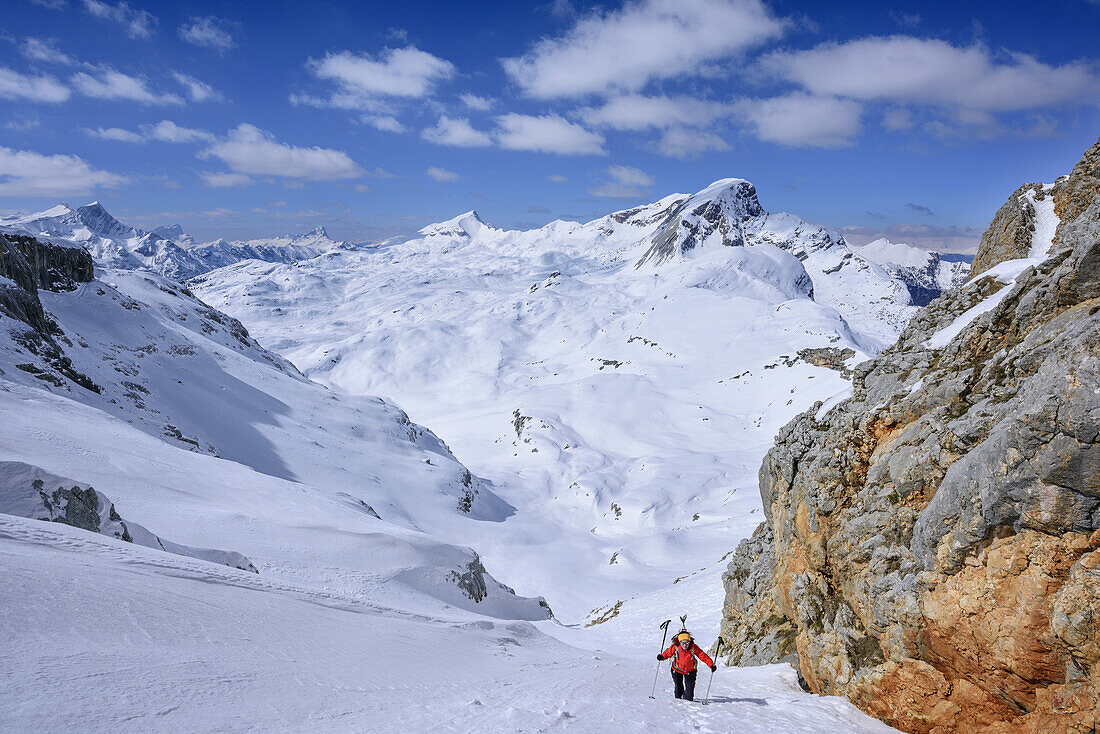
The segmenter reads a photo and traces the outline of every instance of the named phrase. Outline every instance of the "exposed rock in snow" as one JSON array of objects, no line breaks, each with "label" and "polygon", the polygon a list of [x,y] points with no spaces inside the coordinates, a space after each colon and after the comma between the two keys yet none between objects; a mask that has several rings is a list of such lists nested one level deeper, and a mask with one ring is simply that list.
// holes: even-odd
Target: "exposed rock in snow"
[{"label": "exposed rock in snow", "polygon": [[940,254],[881,238],[855,250],[861,256],[881,266],[893,277],[903,282],[907,287],[916,306],[926,306],[944,291],[961,287],[970,277],[970,266],[964,262],[944,260]]},{"label": "exposed rock in snow", "polygon": [[38,467],[20,462],[0,461],[0,513],[61,523],[128,542],[243,570],[258,573],[257,569],[245,556],[236,552],[186,546],[163,539],[138,524],[121,517],[108,497],[91,486],[51,474]]},{"label": "exposed rock in snow", "polygon": [[851,398],[827,410],[808,411],[783,428],[760,468],[760,488],[767,526],[739,546],[727,573],[724,637],[737,645],[732,658],[764,663],[797,653],[802,673],[816,693],[846,695],[862,709],[906,731],[1038,732],[1095,730],[1100,692],[1100,426],[1100,141],[1055,185],[1028,185],[1014,193],[994,218],[975,263],[982,273],[917,314],[896,344],[857,368]]},{"label": "exposed rock in snow", "polygon": [[323,226],[306,233],[245,241],[227,241],[223,239],[198,244],[177,225],[161,226],[150,232],[123,224],[112,216],[97,202],[76,209],[61,204],[43,212],[29,215],[0,218],[0,231],[29,235],[61,245],[83,247],[89,251],[97,263],[103,266],[131,269],[145,269],[182,281],[213,269],[249,259],[287,263],[314,257],[330,250],[348,245],[331,239]]}]

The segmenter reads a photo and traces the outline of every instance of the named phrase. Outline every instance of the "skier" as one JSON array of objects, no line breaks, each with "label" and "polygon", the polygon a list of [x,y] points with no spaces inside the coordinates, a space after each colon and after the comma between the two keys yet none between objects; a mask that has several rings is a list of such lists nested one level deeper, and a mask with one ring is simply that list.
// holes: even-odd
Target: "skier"
[{"label": "skier", "polygon": [[697,657],[709,666],[713,674],[717,668],[713,661],[694,641],[690,634],[685,629],[674,637],[671,647],[656,656],[659,662],[672,657],[671,672],[675,687],[674,694],[675,698],[693,701],[697,670],[695,658]]}]

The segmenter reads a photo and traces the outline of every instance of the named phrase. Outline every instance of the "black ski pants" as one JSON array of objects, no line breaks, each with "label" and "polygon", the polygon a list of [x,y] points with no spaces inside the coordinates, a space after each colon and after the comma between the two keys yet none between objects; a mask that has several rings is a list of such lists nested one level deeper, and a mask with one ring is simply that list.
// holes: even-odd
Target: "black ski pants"
[{"label": "black ski pants", "polygon": [[697,674],[698,670],[687,673],[681,673],[673,669],[671,674],[674,682],[674,695],[678,700],[682,698],[693,702]]}]

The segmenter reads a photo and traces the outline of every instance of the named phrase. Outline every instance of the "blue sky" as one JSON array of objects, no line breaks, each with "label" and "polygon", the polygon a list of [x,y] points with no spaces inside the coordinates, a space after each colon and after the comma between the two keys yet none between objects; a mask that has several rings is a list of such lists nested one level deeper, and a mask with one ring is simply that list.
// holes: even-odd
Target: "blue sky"
[{"label": "blue sky", "polygon": [[77,205],[97,198],[122,220],[148,228],[175,222],[201,238],[262,236],[326,226],[335,237],[360,241],[400,234],[473,208],[499,227],[531,227],[558,218],[585,220],[674,192],[695,192],[717,178],[738,176],[756,183],[763,206],[846,229],[855,242],[883,232],[898,240],[959,248],[971,245],[1008,194],[1024,181],[1050,180],[1067,171],[1100,133],[1100,1],[1031,2],[901,3],[726,0],[647,0],[599,5],[585,2],[179,3],[103,0],[11,0],[0,26],[0,211],[35,210],[65,200]]}]

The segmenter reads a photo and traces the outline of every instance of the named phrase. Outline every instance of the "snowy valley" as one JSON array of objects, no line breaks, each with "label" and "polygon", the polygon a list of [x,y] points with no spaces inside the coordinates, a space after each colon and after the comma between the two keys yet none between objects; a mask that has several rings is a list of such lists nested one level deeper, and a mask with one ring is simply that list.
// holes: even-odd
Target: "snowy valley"
[{"label": "snowy valley", "polygon": [[[0,288],[0,547],[9,594],[0,622],[17,648],[2,666],[16,690],[0,704],[4,730],[52,730],[79,718],[89,731],[116,729],[126,710],[141,731],[364,731],[405,723],[419,730],[889,731],[844,700],[806,695],[790,666],[718,670],[712,694],[719,705],[685,711],[650,693],[661,621],[683,614],[704,647],[717,639],[727,555],[762,519],[756,472],[777,431],[798,413],[848,396],[850,369],[892,343],[915,312],[914,289],[948,289],[965,280],[965,270],[900,244],[850,248],[839,234],[791,215],[767,213],[749,182],[726,178],[692,195],[675,195],[586,223],[558,221],[530,231],[497,230],[473,212],[423,228],[414,238],[361,245],[333,242],[324,230],[263,241],[194,243],[177,226],[147,231],[123,225],[97,204],[0,219],[6,277]],[[44,676],[56,689],[55,706],[38,708],[34,681]],[[79,260],[80,247],[94,257],[94,275],[65,265]],[[79,527],[40,522],[66,513],[83,518]],[[95,702],[77,693],[90,677],[98,687]],[[390,639],[405,652],[380,664]]]}]

